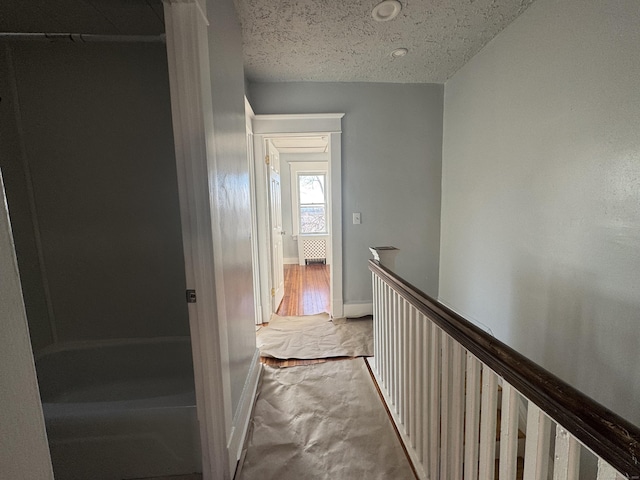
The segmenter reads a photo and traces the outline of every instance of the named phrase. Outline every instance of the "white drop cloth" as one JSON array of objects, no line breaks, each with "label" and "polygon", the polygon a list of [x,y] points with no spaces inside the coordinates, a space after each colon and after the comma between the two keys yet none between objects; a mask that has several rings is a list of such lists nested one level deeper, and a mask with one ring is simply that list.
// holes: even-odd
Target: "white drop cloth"
[{"label": "white drop cloth", "polygon": [[257,345],[262,356],[284,359],[315,359],[319,358],[369,356],[373,355],[373,324],[371,318],[331,321],[328,314],[294,317],[282,317],[274,314],[267,327],[261,328],[257,333]]},{"label": "white drop cloth", "polygon": [[262,382],[256,403],[245,457],[236,480],[290,480],[313,479],[352,480],[404,480],[415,479],[411,468],[363,359],[354,359],[280,369],[264,366]]}]

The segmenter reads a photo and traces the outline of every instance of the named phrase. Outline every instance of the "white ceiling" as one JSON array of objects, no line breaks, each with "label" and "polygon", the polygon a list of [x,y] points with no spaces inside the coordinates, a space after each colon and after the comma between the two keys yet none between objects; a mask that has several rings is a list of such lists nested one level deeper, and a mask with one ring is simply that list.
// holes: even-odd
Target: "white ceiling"
[{"label": "white ceiling", "polygon": [[[243,28],[246,76],[252,81],[290,81],[440,83],[445,81],[535,0],[401,0],[402,10],[396,19],[386,22],[375,22],[370,13],[379,0],[234,0]],[[0,0],[0,32],[42,32],[120,34],[158,34],[164,32],[162,0]],[[400,47],[409,48],[409,53],[404,57],[393,59],[389,53]]]},{"label": "white ceiling", "polygon": [[[396,19],[385,22],[375,22],[371,15],[372,8],[381,0],[234,0],[243,28],[246,76],[252,81],[388,82],[397,83],[443,83],[460,68],[488,42],[527,8],[535,0],[400,0],[403,8]],[[405,57],[393,59],[389,53],[402,46],[410,51]]]},{"label": "white ceiling", "polygon": [[294,136],[289,136],[285,137],[271,138],[273,144],[280,153],[326,153],[328,150],[328,138],[325,136],[314,136],[310,137]]}]

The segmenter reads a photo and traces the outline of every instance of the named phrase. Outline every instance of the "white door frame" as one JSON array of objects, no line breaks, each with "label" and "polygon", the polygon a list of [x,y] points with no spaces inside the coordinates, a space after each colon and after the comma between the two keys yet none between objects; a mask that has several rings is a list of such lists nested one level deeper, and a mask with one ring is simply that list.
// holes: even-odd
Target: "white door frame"
[{"label": "white door frame", "polygon": [[3,417],[2,424],[3,430],[0,439],[0,462],[3,478],[36,478],[44,480],[53,480],[54,477],[35,367],[14,244],[1,170],[0,172],[0,317],[2,321],[2,334],[0,338],[0,376],[2,380],[0,391],[0,402]]},{"label": "white door frame", "polygon": [[260,281],[261,287],[257,295],[256,302],[262,304],[262,319],[268,321],[271,315],[270,300],[271,285],[268,210],[267,179],[267,171],[265,163],[265,138],[293,136],[328,136],[328,167],[331,189],[331,210],[330,220],[332,263],[330,270],[331,305],[330,312],[333,318],[341,318],[344,312],[342,270],[342,230],[341,135],[341,125],[344,113],[330,114],[257,115],[253,118],[256,190],[256,216]]},{"label": "white door frame", "polygon": [[[284,296],[284,269],[283,246],[283,238],[284,232],[282,228],[282,192],[280,153],[273,143],[270,138],[265,138],[265,147],[269,160],[267,171],[268,176],[269,214],[270,247],[271,261],[270,267],[272,284],[271,295],[271,311],[276,312]],[[277,197],[276,205],[274,209],[274,197]],[[274,184],[278,186],[274,190]]]},{"label": "white door frame", "polygon": [[249,172],[250,188],[251,216],[252,216],[251,235],[252,265],[254,295],[255,299],[254,305],[255,311],[255,321],[258,325],[263,323],[263,311],[261,303],[263,297],[259,294],[260,290],[260,276],[259,261],[257,213],[256,186],[254,144],[253,122],[255,114],[248,100],[245,95],[245,117],[247,136],[247,156]]},{"label": "white door frame", "polygon": [[235,454],[229,446],[234,433],[231,397],[226,313],[224,307],[224,290],[221,274],[221,240],[216,208],[212,208],[216,194],[215,183],[209,184],[216,176],[215,142],[208,42],[208,22],[205,2],[201,0],[164,0],[164,10],[171,99],[187,290],[195,290],[197,303],[188,303],[194,367],[197,409],[201,439],[204,480],[231,479],[235,468]]}]

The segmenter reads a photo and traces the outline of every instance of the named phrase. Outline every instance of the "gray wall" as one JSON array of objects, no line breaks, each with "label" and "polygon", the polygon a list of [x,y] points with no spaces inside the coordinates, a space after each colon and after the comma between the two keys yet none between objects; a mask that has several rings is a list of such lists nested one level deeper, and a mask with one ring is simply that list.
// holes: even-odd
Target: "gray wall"
[{"label": "gray wall", "polygon": [[487,325],[499,338],[635,423],[640,423],[640,328],[640,121],[640,13],[637,0],[539,0],[446,83],[445,96],[440,298],[463,314]]},{"label": "gray wall", "polygon": [[251,225],[249,171],[246,144],[246,131],[244,97],[244,78],[241,31],[232,1],[209,0],[207,4],[211,25],[209,29],[209,46],[214,116],[215,157],[217,176],[213,179],[217,184],[219,195],[215,203],[222,241],[221,249],[224,298],[216,301],[224,301],[227,320],[227,332],[232,399],[234,414],[242,392],[256,347],[251,247],[250,241]]},{"label": "gray wall", "polygon": [[30,333],[33,348],[37,350],[53,343],[52,329],[38,245],[37,229],[34,223],[32,195],[28,173],[25,169],[24,144],[19,127],[19,107],[16,96],[15,76],[13,72],[13,56],[9,45],[4,44],[0,46],[0,95],[2,99],[0,106],[0,162],[6,186],[7,199],[11,213],[12,232],[16,242],[15,248],[20,264],[20,272],[23,295],[28,317]]},{"label": "gray wall", "polygon": [[[365,84],[352,83],[250,83],[253,110],[258,114],[331,113],[344,112],[342,141],[343,223],[343,274],[345,303],[370,302],[372,298],[370,274],[368,270],[369,246],[394,245],[400,249],[395,269],[405,278],[431,295],[437,295],[438,285],[443,89],[442,85]],[[352,225],[352,212],[362,212],[362,225]]]},{"label": "gray wall", "polygon": [[2,478],[13,479],[31,479],[54,480],[39,393],[22,295],[6,202],[5,193],[0,174],[0,323],[2,327],[0,338],[0,403],[2,410],[0,417],[0,465]]},{"label": "gray wall", "polygon": [[[185,286],[165,47],[161,44],[54,44],[27,42],[10,44],[4,54],[2,90],[2,120],[8,120],[8,133],[3,132],[0,148],[12,219],[16,226],[16,241],[34,347],[39,349],[56,339],[60,342],[103,338],[189,335],[184,292]],[[47,308],[46,287],[50,294]]]}]

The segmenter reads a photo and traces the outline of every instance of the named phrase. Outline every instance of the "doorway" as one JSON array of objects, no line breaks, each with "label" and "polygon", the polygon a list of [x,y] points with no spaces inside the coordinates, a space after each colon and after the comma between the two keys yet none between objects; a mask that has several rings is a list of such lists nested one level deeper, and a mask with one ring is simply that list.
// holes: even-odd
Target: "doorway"
[{"label": "doorway", "polygon": [[283,196],[282,207],[284,250],[284,297],[275,311],[279,316],[293,316],[329,313],[331,308],[330,292],[331,238],[331,184],[328,172],[328,140],[326,136],[277,138],[270,140],[279,147]]},{"label": "doorway", "polygon": [[256,240],[258,267],[255,272],[256,282],[260,286],[255,295],[261,314],[257,316],[257,323],[268,322],[272,314],[299,315],[327,312],[335,317],[341,317],[343,312],[342,288],[341,203],[341,114],[322,114],[318,115],[254,115],[252,124],[254,153],[256,220],[257,231]]}]

